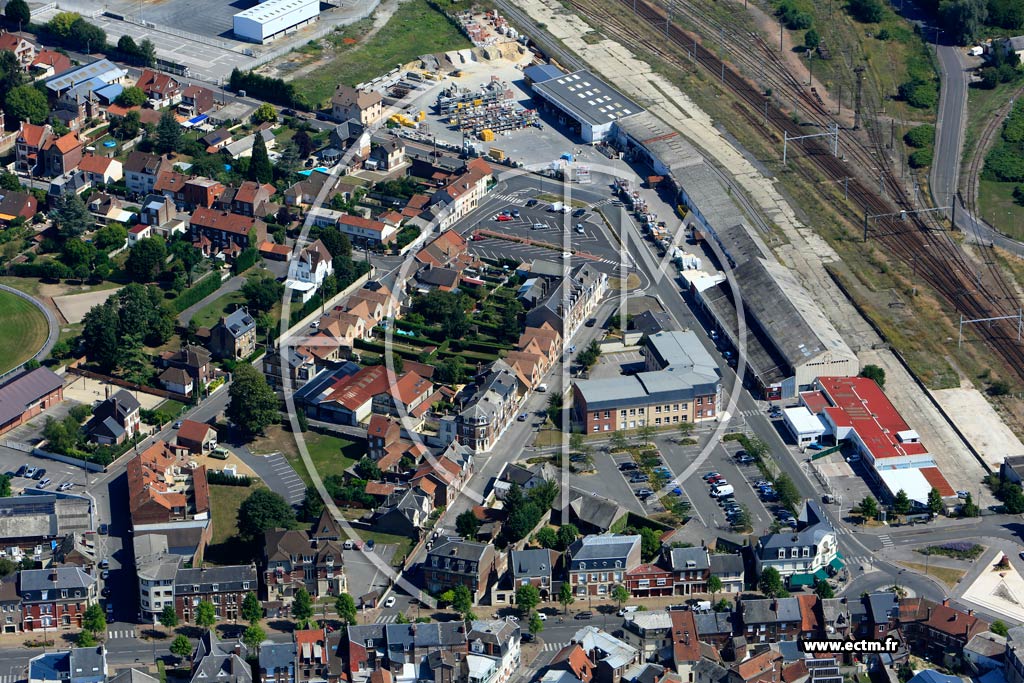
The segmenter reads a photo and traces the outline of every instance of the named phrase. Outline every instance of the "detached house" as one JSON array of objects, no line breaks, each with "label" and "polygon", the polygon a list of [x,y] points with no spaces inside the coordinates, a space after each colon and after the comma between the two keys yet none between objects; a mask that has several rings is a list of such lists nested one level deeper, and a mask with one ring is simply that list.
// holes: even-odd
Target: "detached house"
[{"label": "detached house", "polygon": [[36,49],[34,45],[17,33],[4,32],[0,32],[0,52],[4,51],[8,51],[13,53],[21,69],[27,70],[35,58],[36,54]]},{"label": "detached house", "polygon": [[167,390],[186,396],[191,396],[193,391],[200,390],[208,384],[214,376],[211,366],[211,355],[206,349],[196,345],[185,345],[179,351],[162,353],[160,360],[165,369],[158,377],[163,387]]},{"label": "detached house", "polygon": [[214,93],[210,90],[204,87],[194,85],[190,85],[183,90],[181,94],[181,99],[178,110],[185,115],[194,116],[202,114],[212,109],[214,105]]},{"label": "detached house", "polygon": [[123,167],[121,161],[108,157],[98,156],[94,153],[88,153],[83,156],[78,166],[79,170],[85,172],[88,179],[92,184],[108,184],[116,182],[123,178]]},{"label": "detached house", "polygon": [[266,239],[266,224],[261,220],[232,213],[199,207],[192,214],[189,221],[190,234],[194,245],[200,248],[207,257],[221,254],[232,259],[252,245],[258,244]]},{"label": "detached house", "polygon": [[216,325],[211,329],[210,342],[210,348],[216,358],[230,358],[238,360],[249,358],[256,350],[256,323],[254,317],[249,314],[246,308],[242,307],[227,315],[222,317]]},{"label": "detached house", "polygon": [[332,97],[332,118],[339,122],[355,119],[363,126],[370,126],[379,120],[383,115],[383,98],[379,92],[366,90],[360,90],[344,85],[338,85]]},{"label": "detached house", "polygon": [[556,551],[544,548],[528,548],[523,550],[511,550],[509,554],[509,565],[508,570],[511,577],[514,590],[523,585],[532,585],[538,589],[542,601],[553,599],[552,578],[553,567],[559,556]]},{"label": "detached house", "polygon": [[181,99],[181,90],[180,83],[173,77],[168,74],[154,71],[150,69],[144,69],[136,85],[145,93],[151,104],[155,109],[161,109],[168,106],[176,105]]},{"label": "detached house", "polygon": [[309,301],[323,283],[324,279],[333,273],[333,262],[332,257],[324,244],[318,239],[301,250],[296,258],[293,258],[289,265],[288,275],[285,284],[303,303]]},{"label": "detached house", "polygon": [[97,443],[107,445],[120,444],[136,435],[139,431],[141,422],[140,417],[140,405],[136,398],[129,392],[125,390],[119,390],[112,396],[101,402],[94,408],[92,417],[85,426],[85,430],[91,439]]},{"label": "detached house", "polygon": [[434,509],[432,497],[417,489],[410,489],[406,491],[397,491],[387,496],[384,503],[377,509],[372,522],[373,528],[381,532],[404,536],[415,540],[419,538]]},{"label": "detached house", "polygon": [[45,175],[52,177],[63,175],[77,168],[83,157],[84,147],[76,132],[70,132],[58,138],[51,138],[45,142],[42,149]]},{"label": "detached house", "polygon": [[35,196],[25,192],[2,190],[0,194],[0,225],[7,225],[20,218],[28,220],[35,216],[38,210],[38,201]]}]

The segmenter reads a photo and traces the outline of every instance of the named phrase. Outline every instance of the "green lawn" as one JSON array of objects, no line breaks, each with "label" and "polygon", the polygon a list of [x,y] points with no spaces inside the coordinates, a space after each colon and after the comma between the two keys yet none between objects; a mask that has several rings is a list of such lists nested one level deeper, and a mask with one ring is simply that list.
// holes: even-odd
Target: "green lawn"
[{"label": "green lawn", "polygon": [[251,558],[252,550],[248,544],[238,538],[237,513],[242,502],[255,490],[263,485],[254,485],[245,487],[210,485],[211,514],[213,529],[211,542],[206,550],[204,559],[213,564],[237,564]]},{"label": "green lawn", "polygon": [[314,72],[295,80],[294,85],[315,105],[322,104],[330,97],[338,83],[350,85],[368,81],[398,64],[404,64],[415,60],[421,55],[471,47],[470,43],[444,15],[430,7],[425,0],[410,0],[400,5],[385,27],[367,41],[350,45],[340,44],[335,47],[335,58]]},{"label": "green lawn", "polygon": [[[321,478],[333,475],[340,475],[355,462],[365,455],[365,444],[336,436],[310,430],[300,435]],[[307,484],[311,484],[311,479],[299,454],[294,435],[289,431],[275,425],[267,429],[267,434],[250,444],[250,448],[254,453],[265,454],[280,452],[290,461],[296,472]]]},{"label": "green lawn", "polygon": [[375,545],[388,544],[397,545],[395,554],[391,560],[391,565],[400,564],[408,554],[412,544],[412,540],[407,537],[369,531],[357,528],[356,532],[359,538],[364,541],[373,540]]},{"label": "green lawn", "polygon": [[238,305],[245,303],[245,298],[241,291],[230,292],[219,297],[200,309],[193,315],[191,320],[200,328],[205,327],[209,328],[216,324],[221,317],[235,310]]},{"label": "green lawn", "polygon": [[979,180],[979,188],[978,205],[981,216],[991,225],[1001,232],[1011,237],[1019,240],[1024,239],[1024,208],[1014,201],[1013,192],[1017,184],[986,180]]},{"label": "green lawn", "polygon": [[44,315],[35,305],[7,291],[0,291],[0,373],[7,371],[28,359],[39,350],[47,338],[48,326]]}]

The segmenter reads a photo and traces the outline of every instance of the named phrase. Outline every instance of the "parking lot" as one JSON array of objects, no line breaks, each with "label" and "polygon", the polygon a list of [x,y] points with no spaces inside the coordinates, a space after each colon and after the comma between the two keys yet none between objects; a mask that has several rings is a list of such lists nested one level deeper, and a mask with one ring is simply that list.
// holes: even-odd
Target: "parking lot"
[{"label": "parking lot", "polygon": [[75,402],[65,401],[28,423],[12,429],[0,437],[0,471],[13,476],[23,465],[46,471],[37,480],[19,476],[14,476],[11,483],[14,494],[26,488],[38,488],[43,479],[51,480],[44,488],[49,491],[53,491],[66,482],[73,482],[76,486],[68,492],[74,493],[80,491],[85,482],[85,471],[76,466],[36,456],[31,453],[31,448],[37,445],[42,438],[42,430],[47,417],[51,416],[57,420],[63,419]]},{"label": "parking lot", "polygon": [[358,598],[373,590],[383,591],[389,583],[388,574],[381,570],[378,563],[383,562],[386,566],[390,564],[396,548],[392,545],[377,545],[372,551],[354,550],[343,550],[346,579],[348,586],[347,592],[353,596],[358,602]]}]

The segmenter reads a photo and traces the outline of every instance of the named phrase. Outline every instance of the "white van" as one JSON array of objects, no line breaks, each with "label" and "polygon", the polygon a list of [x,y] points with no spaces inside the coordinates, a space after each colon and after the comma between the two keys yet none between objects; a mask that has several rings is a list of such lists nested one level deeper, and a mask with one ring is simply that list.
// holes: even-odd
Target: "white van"
[{"label": "white van", "polygon": [[734,487],[730,484],[725,484],[727,485],[713,487],[710,493],[711,497],[717,498],[722,496],[734,494]]},{"label": "white van", "polygon": [[623,616],[626,614],[635,612],[639,609],[637,605],[626,605],[618,612],[618,616]]},{"label": "white van", "polygon": [[699,612],[710,612],[712,608],[712,602],[705,600],[701,601],[697,601],[694,605],[694,609]]}]

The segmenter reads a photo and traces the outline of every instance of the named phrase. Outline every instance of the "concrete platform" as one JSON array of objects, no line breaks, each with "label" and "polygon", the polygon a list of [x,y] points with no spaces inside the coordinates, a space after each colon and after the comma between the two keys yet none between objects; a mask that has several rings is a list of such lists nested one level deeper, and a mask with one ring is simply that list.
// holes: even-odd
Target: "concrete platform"
[{"label": "concrete platform", "polygon": [[1024,455],[1024,445],[1002,420],[980,391],[968,385],[957,389],[948,389],[933,391],[933,395],[946,412],[956,420],[958,428],[963,432],[967,439],[993,470],[998,470],[1005,456],[1014,455]]}]

